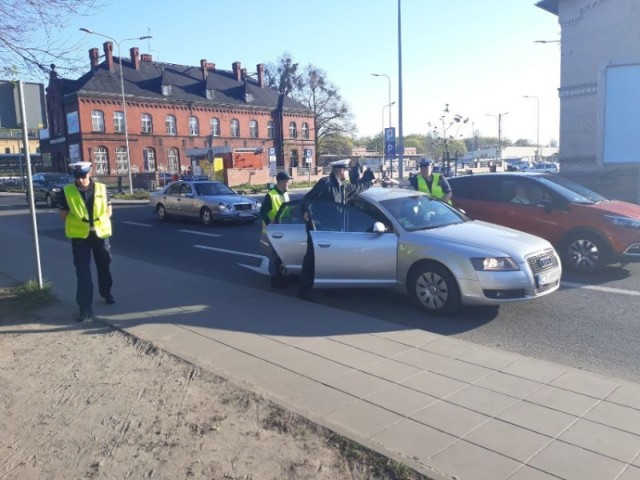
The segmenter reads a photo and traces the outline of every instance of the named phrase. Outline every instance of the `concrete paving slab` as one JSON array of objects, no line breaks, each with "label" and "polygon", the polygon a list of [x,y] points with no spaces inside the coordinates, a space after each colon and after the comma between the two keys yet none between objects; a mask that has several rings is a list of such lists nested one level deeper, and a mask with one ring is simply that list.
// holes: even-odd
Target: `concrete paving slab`
[{"label": "concrete paving slab", "polygon": [[640,385],[624,383],[607,397],[606,398],[607,402],[616,403],[640,410]]},{"label": "concrete paving slab", "polygon": [[464,440],[521,462],[525,462],[530,458],[534,456],[550,443],[553,439],[549,437],[502,421],[497,419],[491,419],[466,435]]},{"label": "concrete paving slab", "polygon": [[501,370],[520,360],[522,357],[516,354],[511,353],[485,347],[480,346],[459,357],[459,360],[495,370]]},{"label": "concrete paving slab", "polygon": [[326,357],[334,361],[351,367],[356,369],[360,369],[366,366],[380,361],[383,359],[380,355],[364,351],[360,349],[350,346],[344,345],[341,349],[333,352]]},{"label": "concrete paving slab", "polygon": [[585,415],[586,418],[595,422],[610,426],[636,435],[640,435],[640,411],[627,407],[614,404],[607,402],[601,402]]},{"label": "concrete paving slab", "polygon": [[344,375],[326,380],[326,384],[344,392],[355,396],[361,398],[393,385],[394,383],[376,376],[360,371],[352,371]]},{"label": "concrete paving slab", "polygon": [[[486,480],[501,480],[505,479],[519,467],[520,463],[514,460],[473,444],[460,440],[433,457],[430,462],[437,470],[445,472],[449,475],[461,479]],[[482,465],[481,469],[478,467]]]},{"label": "concrete paving slab", "polygon": [[343,365],[321,357],[316,356],[312,361],[304,361],[292,367],[291,368],[301,374],[321,383],[325,383],[331,379],[347,374],[353,370],[349,367]]},{"label": "concrete paving slab", "polygon": [[523,357],[516,362],[502,369],[502,372],[546,384],[551,382],[562,375],[570,368],[537,359]]},{"label": "concrete paving slab", "polygon": [[572,415],[579,416],[583,415],[601,401],[598,399],[559,388],[545,385],[526,397],[526,401],[564,412]]},{"label": "concrete paving slab", "polygon": [[469,354],[479,348],[471,343],[458,340],[454,338],[441,337],[434,341],[420,347],[423,350],[442,355],[454,359],[458,359]]},{"label": "concrete paving slab", "polygon": [[558,480],[558,477],[541,471],[525,465],[524,465],[515,472],[515,473],[508,478],[508,480]]},{"label": "concrete paving slab", "polygon": [[364,399],[369,402],[384,408],[400,415],[407,417],[439,400],[431,396],[397,384],[393,384],[388,387],[366,396]]},{"label": "concrete paving slab", "polygon": [[438,398],[445,398],[454,393],[468,386],[467,383],[453,379],[428,371],[424,371],[398,382],[401,384],[414,389]]},{"label": "concrete paving slab", "polygon": [[251,383],[270,396],[283,399],[294,396],[312,388],[312,387],[317,386],[317,382],[278,366],[274,365],[270,365],[263,371],[264,375],[253,377]]},{"label": "concrete paving slab", "polygon": [[385,359],[378,362],[361,367],[361,370],[368,373],[393,382],[400,383],[404,380],[413,376],[421,372],[421,369],[414,367],[389,359]]},{"label": "concrete paving slab", "polygon": [[628,463],[632,462],[640,452],[640,436],[632,434],[587,420],[581,419],[574,424],[561,435],[558,439],[566,442],[609,457]]},{"label": "concrete paving slab", "polygon": [[310,388],[287,397],[286,401],[301,410],[305,410],[321,417],[337,410],[342,407],[357,401],[358,399],[353,396],[324,385],[316,384]]},{"label": "concrete paving slab", "polygon": [[456,360],[452,360],[446,363],[437,365],[430,369],[432,372],[437,373],[450,378],[469,383],[474,383],[494,372],[487,368]]},{"label": "concrete paving slab", "polygon": [[604,399],[617,389],[621,383],[620,381],[601,376],[590,372],[585,372],[574,370],[570,370],[551,382],[550,385],[597,398]]},{"label": "concrete paving slab", "polygon": [[374,335],[394,341],[401,344],[418,348],[425,346],[441,338],[439,335],[419,329],[402,329],[400,330],[375,333]]},{"label": "concrete paving slab", "polygon": [[361,400],[342,406],[330,414],[325,416],[325,420],[339,425],[365,438],[368,438],[380,432],[401,421],[404,417],[380,407]]},{"label": "concrete paving slab", "polygon": [[497,416],[497,418],[513,424],[554,438],[558,436],[576,420],[576,417],[554,410],[524,401],[520,401]]},{"label": "concrete paving slab", "polygon": [[342,344],[326,338],[311,338],[306,342],[298,343],[298,347],[303,350],[325,358],[332,358],[337,352],[351,348],[351,347]]},{"label": "concrete paving slab", "polygon": [[386,357],[391,357],[412,348],[412,347],[378,336],[369,334],[357,334],[355,335],[349,335],[331,336],[332,339],[341,343],[352,346],[371,353]]},{"label": "concrete paving slab", "polygon": [[622,472],[626,465],[616,460],[555,440],[528,462],[529,465],[567,480],[591,480],[614,479]]},{"label": "concrete paving slab", "polygon": [[237,348],[249,354],[262,358],[268,355],[291,348],[290,346],[264,337],[258,337],[255,341],[244,344]]},{"label": "concrete paving slab", "polygon": [[541,388],[541,384],[536,382],[500,372],[492,372],[492,373],[476,382],[475,385],[481,387],[516,398],[524,398]]},{"label": "concrete paving slab", "polygon": [[640,480],[640,468],[630,467],[628,467],[617,480]]},{"label": "concrete paving slab", "polygon": [[392,357],[394,360],[426,370],[434,369],[436,365],[441,365],[451,361],[451,359],[445,356],[426,351],[416,348],[408,350]]},{"label": "concrete paving slab", "polygon": [[423,409],[413,414],[410,418],[421,423],[454,436],[461,437],[474,430],[484,423],[490,420],[490,417],[453,404],[438,400],[438,401]]},{"label": "concrete paving slab", "polygon": [[472,385],[469,385],[445,397],[447,401],[454,404],[465,407],[471,410],[493,417],[498,415],[518,402],[518,399],[496,392]]}]

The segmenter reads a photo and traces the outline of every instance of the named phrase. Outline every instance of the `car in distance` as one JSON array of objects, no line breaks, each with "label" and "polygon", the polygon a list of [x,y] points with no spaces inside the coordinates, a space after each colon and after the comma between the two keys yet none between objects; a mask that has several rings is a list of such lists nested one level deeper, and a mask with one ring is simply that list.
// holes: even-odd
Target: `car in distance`
[{"label": "car in distance", "polygon": [[471,217],[509,227],[539,236],[551,242],[559,252],[565,269],[580,272],[593,272],[613,263],[628,263],[640,260],[640,206],[622,201],[610,200],[583,186],[555,174],[511,172],[507,173],[481,174],[459,177],[450,180],[454,205],[462,209]]},{"label": "car in distance", "polygon": [[520,168],[520,171],[527,172],[532,172],[553,173],[558,173],[559,171],[557,163],[545,162],[540,162],[538,163],[533,163],[527,166]]},{"label": "car in distance", "polygon": [[[472,220],[451,206],[424,193],[402,188],[371,188],[343,205],[332,202],[312,201],[309,206],[314,227],[310,232],[315,254],[315,269],[314,286],[318,288],[379,287],[395,289],[409,295],[417,307],[430,314],[442,315],[451,314],[463,305],[491,305],[528,300],[546,295],[558,289],[562,271],[557,253],[549,242],[541,238],[496,225]],[[300,199],[282,205],[274,222],[266,227],[261,244],[272,246],[282,261],[284,274],[289,275],[300,274],[307,238]]]},{"label": "car in distance", "polygon": [[169,217],[189,217],[199,219],[203,225],[226,222],[253,223],[259,218],[260,202],[248,197],[239,195],[223,183],[209,180],[199,180],[196,176],[194,180],[187,180],[183,179],[172,183],[150,195],[149,204],[160,220],[165,220]]},{"label": "car in distance", "polygon": [[[49,208],[53,208],[59,204],[59,197],[62,193],[63,188],[67,185],[74,182],[73,176],[65,173],[47,172],[32,174],[32,180],[34,200],[34,205],[37,206],[38,202],[44,202]],[[26,195],[27,203],[29,200],[28,191]]]}]

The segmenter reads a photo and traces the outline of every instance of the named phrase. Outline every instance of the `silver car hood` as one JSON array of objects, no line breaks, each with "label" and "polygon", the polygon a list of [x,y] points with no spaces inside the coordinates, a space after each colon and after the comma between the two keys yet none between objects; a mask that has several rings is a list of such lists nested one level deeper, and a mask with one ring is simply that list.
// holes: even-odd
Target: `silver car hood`
[{"label": "silver car hood", "polygon": [[249,198],[244,197],[239,195],[208,195],[206,196],[199,196],[198,198],[203,201],[215,203],[222,202],[226,204],[247,203],[255,203],[255,201]]},{"label": "silver car hood", "polygon": [[493,250],[497,254],[505,254],[515,257],[522,257],[533,252],[553,247],[550,243],[540,237],[505,227],[481,221],[474,220],[445,227],[411,232],[411,235],[424,236],[429,237],[430,242],[437,241],[451,245],[455,244],[461,247],[477,248],[487,253]]}]

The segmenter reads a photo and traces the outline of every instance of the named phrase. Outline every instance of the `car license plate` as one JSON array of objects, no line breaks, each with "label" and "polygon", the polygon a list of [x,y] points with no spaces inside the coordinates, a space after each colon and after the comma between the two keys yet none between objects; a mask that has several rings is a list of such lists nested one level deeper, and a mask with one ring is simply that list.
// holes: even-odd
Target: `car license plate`
[{"label": "car license plate", "polygon": [[252,213],[248,212],[240,212],[239,216],[242,217],[252,217],[253,215]]},{"label": "car license plate", "polygon": [[559,280],[559,269],[551,271],[536,275],[536,283],[537,287],[541,287],[555,282]]}]

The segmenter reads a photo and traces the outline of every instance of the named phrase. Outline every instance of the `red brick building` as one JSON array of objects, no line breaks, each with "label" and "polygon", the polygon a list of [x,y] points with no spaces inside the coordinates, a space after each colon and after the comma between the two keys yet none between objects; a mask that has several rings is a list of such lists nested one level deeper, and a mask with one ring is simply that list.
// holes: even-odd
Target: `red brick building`
[{"label": "red brick building", "polygon": [[[153,61],[151,55],[139,54],[138,48],[130,48],[130,58],[114,58],[112,42],[104,42],[104,61],[99,62],[99,49],[89,49],[90,70],[76,80],[62,79],[52,70],[46,95],[49,123],[48,138],[41,139],[41,151],[51,155],[53,169],[65,171],[68,163],[81,160],[93,161],[96,176],[127,178],[129,160],[134,178],[141,173],[165,172],[178,174],[192,172],[217,177],[231,185],[268,182],[276,170],[291,170],[295,174],[299,167],[313,167],[315,126],[313,112],[300,103],[265,86],[264,66],[258,63],[256,74],[248,74],[238,61],[232,64],[232,71],[218,70],[215,64],[202,60],[199,68]],[[127,134],[131,159],[127,158]],[[123,110],[123,90],[126,106]],[[307,163],[305,156],[311,158],[311,163]]]}]

